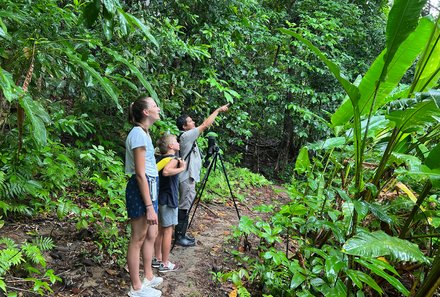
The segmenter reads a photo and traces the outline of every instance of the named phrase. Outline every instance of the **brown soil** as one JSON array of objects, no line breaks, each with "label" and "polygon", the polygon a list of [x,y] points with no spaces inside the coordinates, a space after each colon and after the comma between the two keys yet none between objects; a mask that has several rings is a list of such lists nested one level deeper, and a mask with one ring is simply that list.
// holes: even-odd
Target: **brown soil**
[{"label": "brown soil", "polygon": [[[14,239],[16,243],[21,243],[34,236],[50,236],[54,241],[56,247],[45,254],[48,268],[52,269],[63,279],[63,283],[58,283],[53,287],[54,293],[47,296],[97,296],[109,296],[113,297],[126,296],[129,288],[129,275],[125,268],[117,266],[114,260],[107,256],[102,257],[91,234],[86,231],[77,231],[74,225],[69,222],[61,222],[54,218],[15,222],[5,222],[5,226],[1,230],[1,237],[5,236]],[[243,249],[243,240],[239,243],[230,241],[231,227],[238,225],[238,219],[232,200],[222,203],[200,204],[189,231],[197,240],[197,246],[184,248],[179,246],[175,247],[171,254],[171,261],[179,263],[182,267],[179,271],[164,274],[164,283],[158,288],[163,292],[162,296],[167,297],[213,297],[228,296],[234,289],[231,283],[219,283],[213,280],[213,271],[227,271],[236,267],[230,252],[235,249]],[[253,217],[261,215],[253,209],[256,205],[283,203],[287,200],[287,195],[280,191],[276,191],[271,187],[249,190],[244,201],[237,204],[241,216],[248,216]],[[5,279],[8,290],[18,292],[18,296],[37,296],[19,271],[6,275]],[[125,257],[125,251],[121,251],[121,257]],[[255,243],[251,246],[256,247]]]}]

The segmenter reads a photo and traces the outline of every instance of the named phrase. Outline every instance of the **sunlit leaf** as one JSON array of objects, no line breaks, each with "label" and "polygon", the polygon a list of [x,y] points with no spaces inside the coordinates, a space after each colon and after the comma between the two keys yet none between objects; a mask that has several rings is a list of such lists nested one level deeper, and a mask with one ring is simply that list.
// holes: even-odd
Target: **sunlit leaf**
[{"label": "sunlit leaf", "polygon": [[401,261],[415,262],[428,263],[428,259],[423,254],[420,250],[417,245],[405,240],[390,236],[382,231],[368,232],[363,231],[346,241],[346,242],[343,246],[343,252],[351,255],[376,258],[382,256],[390,256],[394,259]]}]

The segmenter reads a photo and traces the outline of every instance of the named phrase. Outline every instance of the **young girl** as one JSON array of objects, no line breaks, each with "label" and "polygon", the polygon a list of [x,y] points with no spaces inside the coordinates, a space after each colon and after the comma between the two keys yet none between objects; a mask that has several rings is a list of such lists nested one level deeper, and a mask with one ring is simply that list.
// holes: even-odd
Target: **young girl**
[{"label": "young girl", "polygon": [[[154,243],[158,230],[157,226],[158,222],[158,202],[157,198],[158,186],[158,173],[155,160],[154,149],[151,138],[148,132],[149,127],[155,122],[160,119],[160,109],[151,97],[142,97],[129,105],[129,120],[134,126],[128,135],[126,141],[126,158],[125,169],[126,173],[131,175],[126,187],[126,206],[131,225],[131,235],[128,247],[127,259],[131,283],[131,287],[128,295],[132,297],[158,297],[162,295],[161,291],[153,288],[162,283],[163,279],[159,277],[154,277],[151,265],[154,247]],[[140,278],[139,271],[141,250],[143,259],[144,277],[143,281]]]}]

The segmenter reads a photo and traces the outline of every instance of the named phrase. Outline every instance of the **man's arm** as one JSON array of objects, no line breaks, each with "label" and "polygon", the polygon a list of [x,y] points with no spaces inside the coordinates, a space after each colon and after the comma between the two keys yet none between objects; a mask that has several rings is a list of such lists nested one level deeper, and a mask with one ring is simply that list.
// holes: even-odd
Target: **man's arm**
[{"label": "man's arm", "polygon": [[198,127],[199,133],[200,134],[210,126],[211,126],[217,116],[220,112],[225,112],[228,110],[229,104],[229,103],[227,104],[222,106],[216,109],[209,117],[205,119],[203,123]]}]

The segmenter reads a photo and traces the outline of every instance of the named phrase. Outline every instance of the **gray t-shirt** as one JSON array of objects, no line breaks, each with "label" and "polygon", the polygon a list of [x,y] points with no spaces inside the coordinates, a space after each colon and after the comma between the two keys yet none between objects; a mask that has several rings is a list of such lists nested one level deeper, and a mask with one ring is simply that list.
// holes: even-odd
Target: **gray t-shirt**
[{"label": "gray t-shirt", "polygon": [[[187,131],[183,132],[180,137],[180,156],[183,158],[189,154],[188,158],[185,160],[187,164],[188,168],[184,171],[179,174],[179,179],[181,182],[189,178],[193,178],[196,182],[200,182],[200,172],[202,165],[202,160],[200,152],[196,142],[196,140],[199,136],[199,130],[197,127]],[[194,142],[195,146],[193,147]]]},{"label": "gray t-shirt", "polygon": [[135,174],[134,158],[133,149],[144,146],[146,148],[145,159],[145,172],[147,176],[153,177],[157,177],[158,175],[154,153],[154,149],[150,135],[144,131],[141,127],[137,126],[130,131],[127,137],[126,142],[125,170],[126,174]]}]

